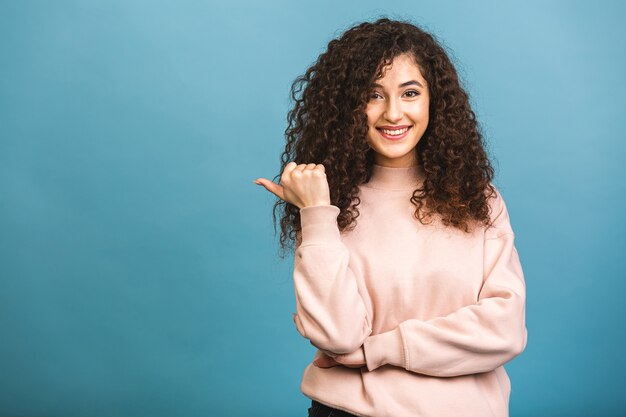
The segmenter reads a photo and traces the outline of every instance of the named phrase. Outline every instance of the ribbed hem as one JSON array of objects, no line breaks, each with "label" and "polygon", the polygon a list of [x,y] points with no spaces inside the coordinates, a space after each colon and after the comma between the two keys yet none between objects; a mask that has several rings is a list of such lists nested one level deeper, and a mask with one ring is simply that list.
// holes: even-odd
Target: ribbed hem
[{"label": "ribbed hem", "polygon": [[305,207],[300,209],[300,218],[302,230],[302,241],[301,245],[312,244],[320,244],[340,241],[340,234],[337,222],[337,218],[341,210],[336,205],[320,205]]},{"label": "ribbed hem", "polygon": [[406,364],[405,361],[404,346],[400,328],[398,327],[393,330],[368,337],[365,341],[363,346],[366,363],[368,370],[371,371],[383,365],[388,364],[405,368]]}]

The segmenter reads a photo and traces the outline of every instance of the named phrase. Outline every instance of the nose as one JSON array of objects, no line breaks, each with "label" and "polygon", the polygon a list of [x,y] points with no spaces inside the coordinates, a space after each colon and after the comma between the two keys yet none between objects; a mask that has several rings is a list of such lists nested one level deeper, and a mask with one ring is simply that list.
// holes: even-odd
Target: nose
[{"label": "nose", "polygon": [[398,102],[398,99],[394,98],[390,98],[387,103],[384,116],[388,120],[393,123],[400,121],[402,119],[403,115],[401,103]]}]

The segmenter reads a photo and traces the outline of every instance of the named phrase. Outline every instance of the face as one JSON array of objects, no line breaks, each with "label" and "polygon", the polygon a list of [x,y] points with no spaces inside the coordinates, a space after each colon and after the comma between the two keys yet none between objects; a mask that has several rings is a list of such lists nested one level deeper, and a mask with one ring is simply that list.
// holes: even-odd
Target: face
[{"label": "face", "polygon": [[429,119],[429,94],[428,87],[417,65],[409,55],[405,54],[396,57],[392,62],[391,67],[386,70],[383,78],[378,79],[372,87],[370,98],[366,108],[366,112],[368,120],[368,143],[375,152],[375,164],[393,167],[405,167],[417,165],[417,161],[414,149],[427,127]]}]

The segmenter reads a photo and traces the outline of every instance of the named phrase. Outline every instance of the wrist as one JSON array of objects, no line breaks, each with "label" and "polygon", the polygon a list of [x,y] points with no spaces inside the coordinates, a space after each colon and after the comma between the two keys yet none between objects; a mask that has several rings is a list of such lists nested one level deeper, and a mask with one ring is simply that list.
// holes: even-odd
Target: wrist
[{"label": "wrist", "polygon": [[328,206],[332,205],[328,202],[316,202],[318,203],[314,203],[306,204],[302,207],[300,209],[312,207],[323,206]]}]

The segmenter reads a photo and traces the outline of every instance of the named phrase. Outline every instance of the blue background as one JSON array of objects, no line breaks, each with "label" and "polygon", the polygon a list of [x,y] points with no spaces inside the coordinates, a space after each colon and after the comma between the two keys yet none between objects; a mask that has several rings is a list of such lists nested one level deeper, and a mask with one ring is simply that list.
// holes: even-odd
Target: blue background
[{"label": "blue background", "polygon": [[410,18],[435,34],[447,46],[470,96],[496,165],[496,182],[508,205],[527,282],[527,323],[529,338],[526,351],[506,366],[512,381],[511,416],[620,416],[626,406],[625,312],[626,271],[625,182],[626,7],[619,1],[442,2],[430,1],[205,2],[201,1],[0,1],[0,416],[305,416],[309,402],[299,391],[301,373],[315,349],[295,331],[291,258],[279,260],[271,213],[274,196],[251,182],[258,177],[272,178],[278,173],[291,82],[315,61],[328,42],[354,23],[379,17]]}]

